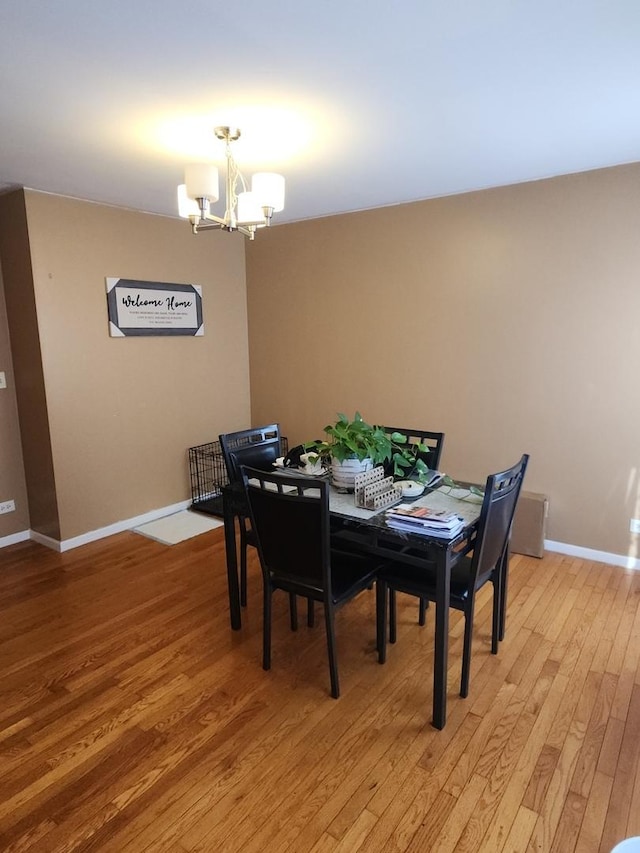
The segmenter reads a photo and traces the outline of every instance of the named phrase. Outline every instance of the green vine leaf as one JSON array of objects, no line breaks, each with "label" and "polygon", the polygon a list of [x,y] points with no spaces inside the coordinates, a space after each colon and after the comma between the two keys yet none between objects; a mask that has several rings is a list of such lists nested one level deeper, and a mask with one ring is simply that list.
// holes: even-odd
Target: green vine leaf
[{"label": "green vine leaf", "polygon": [[443,475],[441,488],[447,488],[449,494],[454,490],[460,490],[467,493],[460,495],[456,495],[456,499],[464,501],[473,498],[484,498],[484,491],[475,485],[467,484],[460,484],[447,475]]}]

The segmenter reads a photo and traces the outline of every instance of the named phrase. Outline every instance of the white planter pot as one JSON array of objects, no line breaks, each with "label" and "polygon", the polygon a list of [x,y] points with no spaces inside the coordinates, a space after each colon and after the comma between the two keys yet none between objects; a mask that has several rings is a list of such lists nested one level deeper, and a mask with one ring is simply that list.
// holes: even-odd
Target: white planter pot
[{"label": "white planter pot", "polygon": [[354,483],[356,475],[369,470],[373,467],[373,463],[371,459],[367,458],[363,460],[353,459],[347,459],[341,462],[333,457],[331,466],[332,478],[332,483],[336,488],[347,491],[354,491]]}]

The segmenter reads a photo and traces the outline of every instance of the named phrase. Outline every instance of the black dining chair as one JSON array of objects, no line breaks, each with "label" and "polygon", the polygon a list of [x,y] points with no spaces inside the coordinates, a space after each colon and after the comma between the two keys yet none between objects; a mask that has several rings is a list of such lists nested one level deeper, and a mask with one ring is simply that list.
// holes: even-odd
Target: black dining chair
[{"label": "black dining chair", "polygon": [[334,623],[335,611],[374,583],[380,561],[364,554],[340,550],[331,546],[329,506],[329,485],[326,481],[274,472],[270,474],[260,470],[243,467],[242,472],[263,575],[263,668],[269,671],[271,663],[272,595],[278,588],[293,596],[300,595],[323,604],[324,610],[332,697],[339,698],[339,682]]},{"label": "black dining chair", "polygon": [[[384,426],[383,429],[386,434],[390,436],[394,433],[400,433],[406,437],[408,442],[412,444],[421,444],[427,446],[429,449],[420,454],[420,457],[430,470],[438,471],[444,443],[444,433],[440,432],[410,429],[399,427]],[[426,622],[426,611],[428,607],[428,600],[421,598],[419,604],[419,625],[424,626]]]},{"label": "black dining chair", "polygon": [[[514,467],[487,477],[477,533],[472,545],[472,554],[461,557],[452,569],[449,606],[463,612],[465,621],[460,696],[468,696],[474,611],[476,594],[488,581],[493,584],[492,654],[497,654],[499,641],[504,639],[510,531],[529,457],[526,453]],[[389,605],[389,641],[396,642],[396,592],[401,592],[434,601],[436,596],[436,577],[429,564],[419,568],[396,562],[379,571],[377,586],[377,628],[379,661],[384,664],[386,656],[387,601]]]},{"label": "black dining chair", "polygon": [[[282,455],[282,442],[279,424],[273,424],[219,435],[219,440],[228,476],[229,482],[241,488],[242,484],[241,466],[245,465],[267,471],[272,470],[274,461]],[[250,525],[248,505],[238,515],[240,538],[240,599],[242,607],[247,605],[247,546],[256,546],[256,540]]]}]

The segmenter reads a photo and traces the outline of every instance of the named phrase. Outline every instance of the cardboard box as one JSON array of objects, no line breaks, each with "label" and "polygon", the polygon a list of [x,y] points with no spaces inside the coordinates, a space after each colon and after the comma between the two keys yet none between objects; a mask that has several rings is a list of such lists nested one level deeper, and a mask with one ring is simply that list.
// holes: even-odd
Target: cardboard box
[{"label": "cardboard box", "polygon": [[522,491],[519,498],[512,529],[510,548],[512,553],[517,553],[541,558],[544,554],[544,541],[546,534],[546,521],[548,513],[548,499],[546,495],[530,492]]}]

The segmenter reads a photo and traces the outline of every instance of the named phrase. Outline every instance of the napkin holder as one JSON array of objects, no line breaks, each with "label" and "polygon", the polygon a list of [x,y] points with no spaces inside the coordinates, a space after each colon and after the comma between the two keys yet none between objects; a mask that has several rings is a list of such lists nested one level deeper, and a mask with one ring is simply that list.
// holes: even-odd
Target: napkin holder
[{"label": "napkin holder", "polygon": [[399,502],[402,498],[402,489],[395,485],[392,477],[385,477],[383,466],[378,466],[361,474],[356,474],[354,485],[354,497],[356,506],[372,510],[380,510],[391,506]]}]

